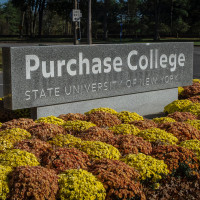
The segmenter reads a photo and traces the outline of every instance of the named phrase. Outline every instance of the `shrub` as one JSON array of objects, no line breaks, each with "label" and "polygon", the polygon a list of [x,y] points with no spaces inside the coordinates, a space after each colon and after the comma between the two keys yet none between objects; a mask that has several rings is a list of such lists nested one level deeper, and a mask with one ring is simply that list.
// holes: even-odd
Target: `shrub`
[{"label": "shrub", "polygon": [[193,179],[191,180],[180,177],[170,177],[170,176],[166,179],[162,179],[160,184],[160,188],[157,190],[149,190],[149,188],[148,187],[145,191],[146,196],[148,200],[172,200],[172,199],[181,200],[187,199],[188,200],[195,200],[200,199],[200,194],[199,190],[200,186],[200,183],[198,179]]},{"label": "shrub", "polygon": [[184,88],[183,87],[178,87],[178,96],[181,96],[182,92],[183,94]]},{"label": "shrub", "polygon": [[179,122],[182,122],[188,120],[193,120],[197,119],[197,116],[196,116],[189,112],[177,112],[177,111],[173,113],[168,115],[168,117],[172,118]]},{"label": "shrub", "polygon": [[128,154],[126,157],[121,160],[125,162],[125,163],[138,170],[141,176],[141,180],[144,181],[150,181],[154,183],[159,181],[162,177],[163,175],[167,175],[169,172],[168,168],[167,170],[167,165],[162,160],[158,160],[148,155],[142,154],[143,153],[139,153],[137,154]]},{"label": "shrub", "polygon": [[156,148],[153,148],[152,155],[155,158],[160,160],[164,160],[165,164],[166,163],[171,174],[175,176],[188,176],[186,177],[193,176],[198,170],[198,160],[194,153],[190,150],[186,148],[178,146],[172,145],[161,145]]},{"label": "shrub", "polygon": [[168,114],[173,113],[175,113],[173,112],[180,111],[178,112],[184,111],[185,108],[192,104],[192,102],[188,100],[176,100],[166,106],[164,108],[164,112],[166,113],[170,113]]},{"label": "shrub", "polygon": [[181,94],[182,98],[188,98],[192,96],[196,96],[196,95],[200,94],[200,83],[193,83],[193,85],[188,86],[184,87],[183,86],[184,90]]},{"label": "shrub", "polygon": [[50,116],[46,117],[42,117],[35,121],[37,123],[42,123],[40,122],[53,124],[60,125],[62,126],[63,125],[65,121],[61,119],[54,116]]},{"label": "shrub", "polygon": [[116,160],[103,159],[101,160],[94,160],[90,167],[89,171],[97,177],[103,184],[106,190],[106,200],[123,200],[121,199],[132,200],[137,199],[144,200],[146,199],[144,194],[142,190],[142,187],[138,180],[140,175],[138,173],[135,169],[120,161]]},{"label": "shrub", "polygon": [[182,122],[175,122],[173,123],[164,123],[159,125],[159,128],[163,129],[168,132],[173,134],[174,136],[178,138],[179,141],[181,141],[193,139],[200,139],[200,132],[192,126],[189,124]]},{"label": "shrub", "polygon": [[51,139],[55,136],[59,134],[65,134],[65,132],[64,128],[55,124],[51,124],[45,123],[42,122],[42,123],[37,124],[29,128],[28,130],[31,134],[33,138],[39,139],[45,141],[47,141]]},{"label": "shrub", "polygon": [[117,114],[117,110],[116,112],[115,110],[110,108],[106,108],[100,107],[101,108],[96,108],[92,109],[84,114],[88,115],[97,111],[105,112],[108,113],[113,114]]},{"label": "shrub", "polygon": [[90,156],[89,157],[97,159],[107,158],[110,159],[114,159],[118,160],[119,159],[121,155],[118,149],[113,146],[109,144],[98,141],[83,141],[77,148],[86,153]]},{"label": "shrub", "polygon": [[135,126],[131,124],[123,124],[115,126],[109,128],[110,131],[111,129],[114,133],[114,134],[118,135],[122,134],[120,135],[137,135],[140,131],[140,129],[139,129]]},{"label": "shrub", "polygon": [[0,153],[0,164],[2,165],[14,167],[30,165],[28,166],[36,166],[40,164],[34,154],[21,150],[17,149],[11,149],[13,150],[8,150],[2,153]]},{"label": "shrub", "polygon": [[73,132],[78,133],[86,130],[90,128],[91,127],[96,126],[96,125],[90,122],[83,121],[77,120],[75,121],[69,121],[65,122],[63,126],[64,126],[65,130],[69,132]]},{"label": "shrub", "polygon": [[13,143],[14,143],[21,140],[29,138],[31,138],[31,134],[27,131],[23,129],[18,128],[14,128],[12,129],[8,129],[0,132],[0,137],[2,137],[6,140],[8,140]]},{"label": "shrub", "polygon": [[86,171],[81,169],[70,169],[59,175],[59,185],[60,189],[59,194],[59,198],[62,200],[79,200],[83,199],[98,200],[104,200],[106,195],[105,190],[102,183],[98,181],[96,177],[89,172]]},{"label": "shrub", "polygon": [[83,169],[87,169],[87,168],[89,164],[89,159],[87,154],[78,150],[79,149],[73,148],[59,148],[48,151],[46,154],[45,153],[41,162],[44,167],[48,168],[53,169],[58,173],[62,172],[69,169],[79,169],[79,168]]},{"label": "shrub", "polygon": [[200,114],[200,103],[194,103],[190,105],[186,107],[185,107],[183,111],[192,113],[193,114],[197,116],[197,118]]},{"label": "shrub", "polygon": [[193,79],[193,83],[200,83],[200,79]]},{"label": "shrub", "polygon": [[130,124],[131,124],[137,127],[141,130],[143,130],[151,128],[156,128],[157,126],[157,125],[153,120],[143,119],[145,120],[140,120],[136,121],[138,120],[130,122]]},{"label": "shrub", "polygon": [[66,114],[62,114],[57,117],[65,121],[77,121],[75,120],[87,121],[87,116],[83,114],[77,113],[70,113]]},{"label": "shrub", "polygon": [[122,155],[131,154],[138,154],[139,152],[142,153],[146,154],[150,154],[152,150],[152,147],[150,142],[146,141],[141,137],[139,137],[132,135],[120,135],[116,137],[116,140],[114,144],[112,145],[115,147],[119,150]]},{"label": "shrub", "polygon": [[89,121],[95,124],[99,127],[100,127],[104,128],[113,126],[121,124],[121,120],[119,120],[117,116],[113,114],[100,111],[95,111],[97,112],[94,112],[90,114],[88,114],[88,121]]},{"label": "shrub", "polygon": [[195,128],[199,130],[200,130],[200,120],[188,120],[184,122],[187,123],[191,125]]},{"label": "shrub", "polygon": [[10,190],[9,199],[12,200],[20,199],[27,200],[33,199],[36,200],[55,200],[58,189],[58,178],[56,174],[53,170],[44,168],[45,167],[37,166],[24,166],[20,167],[17,167],[10,175]]},{"label": "shrub", "polygon": [[76,137],[78,137],[82,139],[82,140],[91,141],[99,141],[107,143],[112,141],[114,138],[114,136],[113,131],[108,130],[103,128],[100,128],[95,126],[93,127],[92,127],[76,135]]},{"label": "shrub", "polygon": [[200,141],[198,140],[187,140],[182,142],[181,141],[180,145],[193,151],[197,156],[200,161]]},{"label": "shrub", "polygon": [[11,167],[7,166],[0,165],[0,199],[2,200],[6,200],[7,198],[7,196],[9,192],[9,184],[8,175],[11,173],[12,169]]},{"label": "shrub", "polygon": [[193,96],[187,99],[194,103],[200,103],[200,95],[196,96]]},{"label": "shrub", "polygon": [[25,140],[15,143],[14,148],[17,149],[23,150],[33,154],[39,159],[37,160],[41,160],[44,153],[51,148],[51,145],[49,143],[42,141],[38,139],[27,139],[29,140]]},{"label": "shrub", "polygon": [[69,134],[64,135],[62,134],[58,135],[57,135],[50,141],[49,142],[50,144],[61,147],[74,147],[78,144],[81,143],[81,139],[80,139]]},{"label": "shrub", "polygon": [[143,117],[134,112],[124,111],[120,112],[117,114],[117,116],[123,123],[127,123],[137,120],[143,120]]},{"label": "shrub", "polygon": [[153,121],[157,123],[161,123],[172,122],[170,123],[175,122],[177,121],[172,118],[168,117],[161,117],[159,118],[153,118]]},{"label": "shrub", "polygon": [[2,130],[17,128],[25,129],[26,130],[32,126],[36,124],[35,123],[32,119],[24,118],[20,118],[18,119],[14,119],[10,121],[3,123],[1,129]]},{"label": "shrub", "polygon": [[13,148],[13,142],[9,140],[9,138],[0,137],[0,151],[5,151],[5,150]]},{"label": "shrub", "polygon": [[152,128],[144,130],[140,132],[139,132],[138,136],[140,136],[144,138],[146,140],[150,142],[161,142],[165,144],[176,144],[178,141],[178,139],[172,134],[158,128]]}]

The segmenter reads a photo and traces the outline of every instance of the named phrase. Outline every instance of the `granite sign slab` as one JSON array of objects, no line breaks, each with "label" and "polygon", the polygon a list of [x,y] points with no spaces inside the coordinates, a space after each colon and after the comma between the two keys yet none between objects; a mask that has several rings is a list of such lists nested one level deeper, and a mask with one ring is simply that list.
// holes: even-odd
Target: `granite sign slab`
[{"label": "granite sign slab", "polygon": [[173,88],[192,84],[193,68],[193,43],[148,43],[144,44],[128,44],[80,46],[63,46],[17,47],[3,48],[4,82],[4,95],[6,99],[6,108],[13,109],[36,107],[95,99],[152,91]]}]

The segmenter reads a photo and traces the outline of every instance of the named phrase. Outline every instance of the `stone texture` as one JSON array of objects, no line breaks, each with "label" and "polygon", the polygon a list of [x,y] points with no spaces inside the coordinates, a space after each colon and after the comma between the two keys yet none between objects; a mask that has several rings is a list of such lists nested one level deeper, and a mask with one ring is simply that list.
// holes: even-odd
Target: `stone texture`
[{"label": "stone texture", "polygon": [[[154,43],[150,44],[146,44],[122,44],[82,46],[61,46],[19,47],[3,48],[4,82],[4,95],[7,99],[6,108],[15,109],[44,106],[88,100],[92,103],[94,98],[96,103],[102,101],[101,98],[111,97],[106,101],[110,102],[118,95],[121,103],[121,95],[125,95],[136,94],[139,105],[143,102],[143,96],[137,93],[173,88],[180,86],[190,85],[192,83],[193,69],[193,43]],[[83,75],[70,76],[66,69],[66,65],[62,67],[62,75],[58,78],[57,67],[57,60],[65,60],[66,64],[71,59],[76,59],[79,64],[79,53],[83,53],[83,58],[88,58],[91,66],[92,58],[100,58],[103,66],[104,63],[103,58],[110,57],[112,61],[106,63],[111,65],[112,70],[108,73],[93,74],[90,65],[90,74],[86,74],[84,66]],[[170,54],[177,54],[184,53],[185,57],[185,67],[177,66],[176,70],[172,71],[169,63],[165,68],[161,68],[159,63],[155,62],[155,54],[151,63],[150,51],[158,49],[158,56],[165,53],[168,58]],[[31,72],[31,79],[26,79],[26,55],[37,55],[40,60],[39,65],[41,66],[35,71]],[[128,66],[127,58],[129,53],[134,50],[139,54],[131,57],[130,61],[132,65],[138,65],[140,57],[146,54],[148,61],[148,65],[146,70],[142,70],[139,66],[137,70],[131,70]],[[55,77],[45,78],[42,75],[42,69],[41,62],[47,60],[47,74],[50,70],[50,61],[55,61]],[[112,62],[116,57],[120,57],[122,60],[121,72],[115,72]],[[79,69],[79,65],[72,64],[71,69],[73,71]],[[143,59],[140,64],[145,67],[145,60]],[[32,67],[35,61],[30,61]],[[144,93],[144,98],[150,98]],[[104,66],[101,70],[109,68]],[[85,101],[80,104],[85,106]],[[154,69],[150,69],[151,64]],[[171,99],[167,95],[166,99]],[[54,94],[57,89],[57,95]],[[96,104],[92,107],[98,107]],[[30,101],[28,95],[31,96]],[[119,66],[115,68],[121,68]],[[74,108],[75,103],[72,107]]]},{"label": "stone texture", "polygon": [[127,110],[132,112],[136,112],[141,115],[148,115],[163,112],[164,106],[165,106],[175,100],[178,99],[178,89],[176,88],[172,88],[174,89],[169,89],[142,93],[127,95],[125,95],[114,97],[98,99],[70,103],[51,106],[40,107],[32,109],[32,116],[34,119],[51,115],[57,116],[61,114],[74,113],[83,113],[93,109],[91,108],[106,107],[112,108],[119,112],[122,111]]}]

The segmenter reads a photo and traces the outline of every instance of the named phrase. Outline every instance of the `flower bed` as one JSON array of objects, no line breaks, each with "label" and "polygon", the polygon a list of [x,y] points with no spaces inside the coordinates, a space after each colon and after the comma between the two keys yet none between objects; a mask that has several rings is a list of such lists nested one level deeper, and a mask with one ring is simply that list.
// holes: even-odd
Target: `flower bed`
[{"label": "flower bed", "polygon": [[70,199],[79,200],[135,200],[186,199],[199,200],[200,196],[200,108],[199,100],[200,86],[199,80],[191,86],[179,88],[179,99],[165,106],[164,111],[169,115],[151,120],[146,119],[134,112],[126,111],[118,112],[111,108],[95,108],[83,114],[79,113],[69,113],[58,116],[52,116],[41,118],[35,121],[31,119],[25,118],[26,112],[18,112],[22,118],[12,120],[8,117],[1,121],[0,127],[0,200],[12,200],[16,199],[25,200],[35,199],[36,200],[66,200]]}]

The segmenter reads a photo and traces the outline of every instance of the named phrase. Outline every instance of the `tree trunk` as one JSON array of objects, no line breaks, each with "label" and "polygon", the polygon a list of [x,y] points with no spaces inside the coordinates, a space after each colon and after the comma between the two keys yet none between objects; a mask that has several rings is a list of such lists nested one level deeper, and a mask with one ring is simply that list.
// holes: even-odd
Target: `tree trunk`
[{"label": "tree trunk", "polygon": [[41,0],[39,6],[39,23],[38,36],[40,37],[42,33],[42,29],[43,19],[43,15],[45,6],[46,0]]},{"label": "tree trunk", "polygon": [[[78,26],[77,22],[73,22],[74,24],[74,45],[77,45],[78,44],[77,35],[77,26]],[[77,9],[77,0],[74,0],[74,9]]]},{"label": "tree trunk", "polygon": [[108,1],[110,0],[104,0],[104,26],[103,24],[104,32],[104,40],[107,40],[108,39],[108,35],[107,22],[108,7]]},{"label": "tree trunk", "polygon": [[20,27],[20,33],[19,31],[20,37],[21,39],[23,37],[23,33],[24,21],[25,15],[25,11],[22,11],[22,15]]},{"label": "tree trunk", "polygon": [[154,0],[155,12],[155,27],[154,40],[156,41],[160,40],[159,29],[160,28],[159,17],[160,13],[158,12],[160,12],[159,5],[159,0]]},{"label": "tree trunk", "polygon": [[91,0],[88,0],[88,23],[87,32],[88,44],[91,45],[92,43],[92,20],[90,19],[92,18],[91,14],[92,16],[91,12],[92,14],[91,9]]}]

